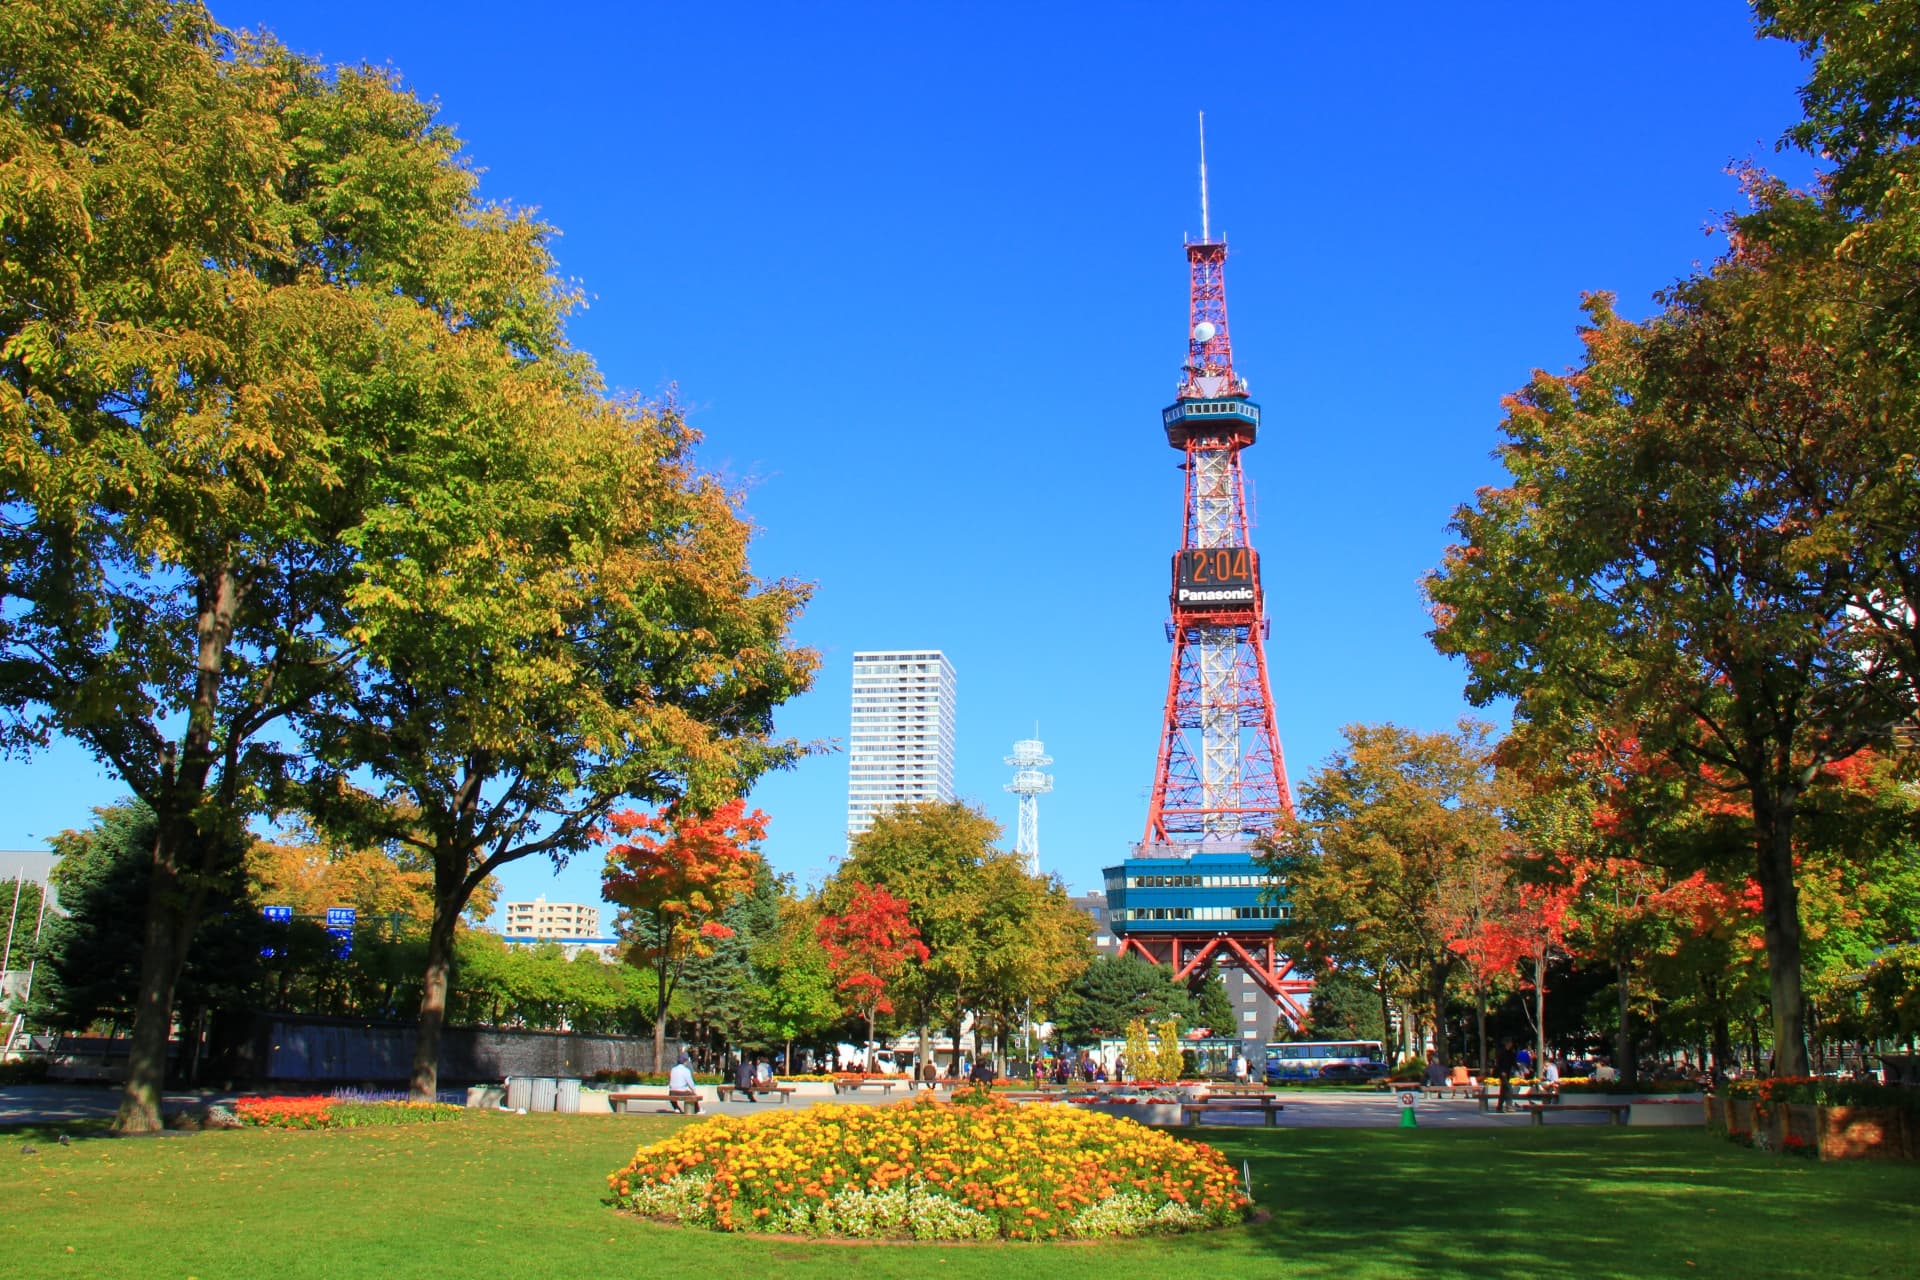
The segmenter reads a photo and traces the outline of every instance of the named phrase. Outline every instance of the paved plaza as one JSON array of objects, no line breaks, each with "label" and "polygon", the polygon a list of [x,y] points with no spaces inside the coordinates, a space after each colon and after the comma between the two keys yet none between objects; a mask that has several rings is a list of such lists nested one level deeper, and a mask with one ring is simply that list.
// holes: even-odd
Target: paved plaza
[{"label": "paved plaza", "polygon": [[[120,1098],[116,1087],[46,1084],[0,1088],[0,1126],[111,1118]],[[1373,1092],[1317,1092],[1282,1093],[1285,1109],[1275,1117],[1279,1128],[1389,1128],[1400,1124],[1400,1109],[1393,1094]],[[1421,1128],[1500,1128],[1530,1124],[1529,1115],[1482,1112],[1477,1101],[1462,1099],[1421,1102],[1416,1113]],[[788,1101],[705,1103],[702,1114],[751,1115],[781,1106],[875,1106],[897,1101],[901,1095],[865,1091],[822,1098],[795,1099]],[[233,1092],[177,1091],[164,1094],[164,1109],[170,1113],[212,1103],[231,1103],[239,1094]],[[1216,1112],[1209,1117],[1208,1126],[1260,1127],[1265,1119],[1257,1113]],[[1608,1124],[1605,1112],[1570,1111],[1550,1113],[1550,1125]],[[634,1114],[664,1114],[668,1110],[664,1104],[648,1105]],[[609,1124],[622,1117],[609,1116]]]}]

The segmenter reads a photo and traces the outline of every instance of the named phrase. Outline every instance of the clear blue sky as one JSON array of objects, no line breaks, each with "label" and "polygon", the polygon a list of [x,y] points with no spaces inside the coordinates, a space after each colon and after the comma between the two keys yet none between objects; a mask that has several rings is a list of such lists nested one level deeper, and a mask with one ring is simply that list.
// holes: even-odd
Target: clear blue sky
[{"label": "clear blue sky", "polygon": [[[1180,476],[1158,423],[1185,348],[1185,233],[1198,231],[1194,113],[1207,111],[1214,228],[1225,231],[1236,362],[1265,411],[1262,439],[1246,456],[1273,625],[1270,651],[1280,732],[1296,788],[1357,720],[1442,729],[1464,712],[1460,672],[1429,649],[1417,581],[1442,553],[1450,511],[1490,479],[1500,395],[1575,358],[1579,294],[1611,288],[1639,315],[1653,292],[1719,250],[1707,229],[1738,197],[1726,165],[1753,157],[1803,179],[1807,164],[1772,147],[1796,115],[1797,52],[1756,38],[1738,0],[1591,5],[971,4],[465,4],[215,0],[215,15],[334,62],[389,62],[459,130],[492,198],[537,206],[563,233],[556,252],[593,299],[571,330],[618,388],[680,394],[704,435],[701,460],[749,489],[757,572],[819,584],[797,637],[825,657],[817,688],[788,706],[778,727],[803,739],[845,740],[852,652],[903,646],[944,648],[959,673],[958,790],[1012,829],[1004,754],[1037,725],[1056,762],[1057,791],[1041,800],[1042,864],[1084,889],[1141,834],[1167,674],[1166,583],[1180,522]],[[752,798],[772,816],[767,852],[777,869],[817,881],[843,847],[847,757],[835,752],[762,784]],[[120,792],[71,746],[0,767],[0,847],[32,848]],[[544,862],[508,869],[507,894],[597,901],[599,858],[587,855],[556,878]]]}]

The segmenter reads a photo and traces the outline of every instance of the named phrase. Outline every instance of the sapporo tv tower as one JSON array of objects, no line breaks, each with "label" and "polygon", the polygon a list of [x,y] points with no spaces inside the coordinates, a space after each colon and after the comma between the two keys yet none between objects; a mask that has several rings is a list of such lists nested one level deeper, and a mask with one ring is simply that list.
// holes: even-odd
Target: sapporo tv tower
[{"label": "sapporo tv tower", "polygon": [[[1177,979],[1197,980],[1214,964],[1241,968],[1274,1003],[1280,1017],[1298,1027],[1310,985],[1274,947],[1273,929],[1288,913],[1284,885],[1270,879],[1256,859],[1256,842],[1293,810],[1274,714],[1265,650],[1267,627],[1258,555],[1252,544],[1241,455],[1257,438],[1261,414],[1233,365],[1225,290],[1226,242],[1210,236],[1203,115],[1200,168],[1202,236],[1186,245],[1190,276],[1188,352],[1175,402],[1161,413],[1168,444],[1183,454],[1184,506],[1181,547],[1173,557],[1167,634],[1173,646],[1155,777],[1142,841],[1123,865],[1105,870],[1112,925],[1122,956],[1130,952],[1172,969]],[[1263,1018],[1233,1029],[1213,1028],[1214,1035],[1256,1040]]]}]

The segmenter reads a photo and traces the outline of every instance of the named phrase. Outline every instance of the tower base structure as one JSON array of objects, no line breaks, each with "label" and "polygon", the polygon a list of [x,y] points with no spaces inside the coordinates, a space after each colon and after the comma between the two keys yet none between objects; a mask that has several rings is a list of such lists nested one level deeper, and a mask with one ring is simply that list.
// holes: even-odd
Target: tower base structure
[{"label": "tower base structure", "polygon": [[1284,878],[1270,873],[1251,847],[1239,841],[1178,846],[1160,844],[1135,846],[1136,856],[1104,870],[1110,922],[1119,955],[1133,954],[1172,971],[1175,980],[1187,980],[1210,964],[1239,969],[1275,1004],[1279,1016],[1297,1031],[1304,1025],[1313,981],[1295,970],[1295,962],[1280,952],[1273,931],[1279,923],[1292,917]]},{"label": "tower base structure", "polygon": [[1278,954],[1271,935],[1175,934],[1142,936],[1130,935],[1120,939],[1117,955],[1136,954],[1154,964],[1170,968],[1176,981],[1184,981],[1210,963],[1223,963],[1241,969],[1278,1007],[1281,1015],[1296,1032],[1304,1025],[1307,1013],[1305,1001],[1313,987],[1311,979],[1293,975],[1294,961]]}]

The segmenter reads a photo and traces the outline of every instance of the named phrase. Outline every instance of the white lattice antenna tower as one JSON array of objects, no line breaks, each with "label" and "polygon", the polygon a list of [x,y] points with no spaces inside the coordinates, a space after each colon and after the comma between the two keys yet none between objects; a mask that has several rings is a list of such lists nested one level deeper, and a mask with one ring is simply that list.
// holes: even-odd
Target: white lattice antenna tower
[{"label": "white lattice antenna tower", "polygon": [[1014,780],[1004,788],[1019,797],[1018,825],[1015,851],[1026,859],[1029,872],[1038,875],[1038,820],[1037,797],[1053,790],[1053,777],[1041,770],[1054,762],[1045,752],[1042,741],[1036,738],[1016,742],[1010,755],[1003,760],[1015,769]]}]

